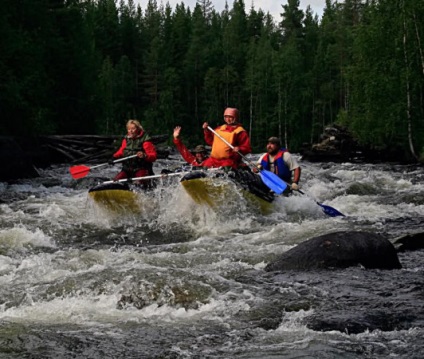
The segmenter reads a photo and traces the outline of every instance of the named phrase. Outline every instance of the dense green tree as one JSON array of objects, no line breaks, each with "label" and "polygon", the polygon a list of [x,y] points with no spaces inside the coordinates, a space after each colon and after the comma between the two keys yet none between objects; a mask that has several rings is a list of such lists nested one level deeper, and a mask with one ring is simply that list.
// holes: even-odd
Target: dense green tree
[{"label": "dense green tree", "polygon": [[304,48],[304,24],[303,26],[304,15],[303,11],[299,9],[299,0],[289,0],[287,5],[283,5],[284,12],[281,14],[282,18],[280,25],[282,36],[282,45],[279,51],[277,79],[275,86],[275,91],[278,95],[278,100],[276,108],[276,116],[278,121],[274,123],[270,131],[280,134],[286,147],[290,148],[295,148],[299,146],[302,139],[298,134],[306,134],[304,123],[304,117],[303,109],[308,105],[305,101],[304,93],[305,89],[305,58],[303,54]]},{"label": "dense green tree", "polygon": [[1,118],[0,131],[4,134],[28,134],[35,131],[35,122],[48,132],[55,130],[49,94],[50,88],[46,62],[47,50],[43,45],[44,39],[53,34],[54,28],[50,20],[48,7],[42,1],[26,2],[16,2],[12,0],[2,2],[2,10],[0,14],[0,113]]},{"label": "dense green tree", "polygon": [[205,18],[207,22],[210,22],[212,16],[214,11],[214,8],[212,3],[211,0],[196,0],[196,3],[200,6],[204,20]]},{"label": "dense green tree", "polygon": [[120,46],[119,18],[118,9],[116,5],[116,0],[97,0],[95,19],[96,22],[95,27],[95,46],[101,52],[104,57],[108,57],[112,60],[114,64],[119,60],[121,45]]},{"label": "dense green tree", "polygon": [[[263,24],[256,34],[250,38],[250,45],[248,51],[246,73],[245,77],[246,81],[246,89],[248,93],[249,103],[249,132],[251,136],[252,145],[259,150],[263,150],[264,140],[272,135],[280,135],[272,127],[275,120],[275,105],[277,98],[277,94],[273,90],[275,83],[275,79],[279,76],[276,72],[276,68],[278,52],[273,46],[273,40],[272,36],[275,31],[275,26],[273,21],[267,16],[261,13],[264,19]],[[251,11],[249,19],[254,19],[259,15]]]},{"label": "dense green tree", "polygon": [[209,50],[207,46],[205,46],[209,41],[209,37],[210,35],[208,31],[209,27],[208,20],[204,16],[203,7],[196,3],[192,16],[192,31],[185,60],[185,64],[184,80],[189,84],[187,93],[186,94],[188,103],[186,103],[192,110],[191,116],[188,119],[190,126],[200,128],[203,113],[202,111],[203,87],[206,70],[209,64]]},{"label": "dense green tree", "polygon": [[170,19],[166,21],[170,23],[169,32],[165,37],[165,48],[167,52],[165,60],[168,68],[164,78],[167,90],[165,96],[161,99],[164,103],[166,98],[172,98],[172,103],[163,105],[167,108],[166,115],[169,120],[169,125],[166,131],[170,132],[173,127],[178,124],[189,123],[189,118],[191,117],[190,110],[186,104],[187,94],[189,91],[189,85],[185,80],[185,59],[189,46],[189,39],[191,38],[192,26],[191,15],[190,10],[182,4],[176,6],[175,11]]},{"label": "dense green tree", "polygon": [[[220,14],[213,12],[210,18],[208,29],[208,57],[209,65],[204,76],[204,89],[203,112],[201,115],[200,122],[207,121],[211,123],[216,123],[221,121],[223,110],[226,104],[225,99],[226,90],[225,82],[223,81],[225,61],[223,53],[223,37],[222,30],[224,21],[224,17],[228,19],[227,14]],[[203,133],[199,134],[203,137]]]},{"label": "dense green tree", "polygon": [[233,7],[229,12],[227,21],[223,25],[223,58],[225,62],[223,70],[223,79],[225,86],[225,106],[235,106],[243,109],[244,97],[243,87],[244,85],[243,76],[245,72],[247,49],[248,40],[247,23],[244,0],[234,0]]},{"label": "dense green tree", "polygon": [[[303,50],[305,59],[305,71],[304,75],[305,79],[304,98],[305,108],[303,120],[304,119],[305,134],[309,132],[309,143],[313,143],[319,136],[322,131],[318,124],[317,111],[316,111],[318,95],[320,73],[316,65],[319,40],[319,24],[318,17],[312,13],[310,7],[308,7],[305,14],[304,25],[304,46]],[[306,135],[304,139],[306,142]]]},{"label": "dense green tree", "polygon": [[423,28],[415,25],[414,16],[423,17],[422,7],[399,0],[397,1],[382,1],[367,7],[354,44],[355,65],[351,66],[350,77],[352,81],[352,94],[350,100],[350,125],[363,143],[376,147],[394,149],[403,152],[409,152],[411,156],[416,156],[415,147],[422,149],[423,141],[422,107],[412,105],[416,103],[422,103],[423,86],[422,59],[419,53],[420,46],[418,40],[423,32]]},{"label": "dense green tree", "polygon": [[236,0],[220,13],[216,12],[210,0],[198,0],[193,12],[182,3],[172,9],[169,4],[159,6],[156,0],[149,0],[144,11],[132,0],[41,0],[21,1],[3,0],[0,18],[0,131],[4,134],[122,133],[127,118],[138,118],[151,133],[170,133],[176,124],[184,126],[184,135],[191,143],[202,139],[201,123],[207,121],[214,125],[222,122],[222,110],[228,105],[240,108],[243,126],[249,131],[255,150],[262,150],[265,139],[272,135],[280,135],[291,151],[297,151],[304,142],[315,142],[326,125],[336,122],[347,125],[364,145],[403,153],[411,158],[424,158],[424,3],[420,1],[392,0],[326,0],[321,21],[308,7],[304,13],[299,7],[299,0],[289,0],[282,5],[281,19],[275,19],[252,6],[246,15],[244,0]]},{"label": "dense green tree", "polygon": [[56,80],[53,85],[54,107],[54,113],[61,119],[58,123],[58,133],[92,133],[95,129],[95,121],[96,109],[93,102],[95,86],[97,58],[89,36],[90,32],[82,15],[82,6],[76,1],[61,10],[53,13],[56,27],[59,32],[56,40],[49,49],[49,71],[51,78]]},{"label": "dense green tree", "polygon": [[102,65],[101,69],[99,73],[97,95],[99,99],[102,110],[101,115],[96,118],[96,125],[98,133],[105,134],[111,134],[118,130],[115,126],[115,120],[114,91],[114,70],[112,62],[109,58],[105,58]]}]

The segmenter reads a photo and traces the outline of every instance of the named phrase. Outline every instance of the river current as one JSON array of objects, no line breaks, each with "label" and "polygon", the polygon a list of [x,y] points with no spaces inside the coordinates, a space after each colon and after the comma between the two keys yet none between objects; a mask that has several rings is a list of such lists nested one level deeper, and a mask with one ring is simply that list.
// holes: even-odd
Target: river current
[{"label": "river current", "polygon": [[[63,165],[41,170],[39,178],[0,185],[0,358],[384,358],[424,358],[424,263],[423,250],[399,253],[402,270],[367,270],[361,267],[303,272],[267,273],[262,269],[280,254],[312,237],[338,231],[368,231],[386,235],[389,239],[424,231],[424,167],[391,164],[315,163],[300,161],[302,168],[302,189],[306,194],[276,199],[272,213],[263,214],[249,204],[243,196],[233,199],[217,210],[195,204],[175,177],[173,181],[158,179],[158,186],[144,198],[143,212],[137,214],[109,213],[97,207],[88,197],[88,189],[117,172],[120,166],[93,169],[84,179],[74,180],[69,173],[69,166]],[[315,202],[331,205],[347,217],[328,217]],[[176,160],[159,160],[154,168],[156,173],[180,163]]]}]

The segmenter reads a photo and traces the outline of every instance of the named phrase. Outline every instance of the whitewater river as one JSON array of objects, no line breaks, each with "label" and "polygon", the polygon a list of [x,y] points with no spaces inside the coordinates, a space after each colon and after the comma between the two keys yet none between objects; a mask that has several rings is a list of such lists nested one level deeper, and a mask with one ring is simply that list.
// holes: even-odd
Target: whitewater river
[{"label": "whitewater river", "polygon": [[[312,237],[332,232],[360,230],[385,234],[390,240],[405,234],[424,232],[424,167],[395,165],[333,164],[301,162],[303,195],[277,199],[272,213],[262,214],[241,197],[217,211],[194,204],[177,180],[165,185],[160,180],[142,213],[131,215],[106,213],[88,199],[88,188],[118,172],[119,167],[93,169],[86,178],[76,181],[69,174],[69,165],[40,170],[41,178],[0,185],[0,358],[410,358],[424,358],[424,250],[399,253],[402,270],[366,270],[360,267],[305,272],[267,273],[262,269],[280,254]],[[334,218],[325,215],[315,201],[334,207],[347,216]],[[177,165],[177,161],[161,160],[154,166],[157,174],[161,168]]]}]

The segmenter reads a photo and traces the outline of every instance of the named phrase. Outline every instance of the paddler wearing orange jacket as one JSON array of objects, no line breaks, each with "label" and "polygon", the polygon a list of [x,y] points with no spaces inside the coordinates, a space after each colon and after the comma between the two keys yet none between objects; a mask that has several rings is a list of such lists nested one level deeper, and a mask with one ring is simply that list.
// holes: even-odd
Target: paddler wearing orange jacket
[{"label": "paddler wearing orange jacket", "polygon": [[205,142],[212,147],[210,157],[204,161],[202,165],[205,167],[231,167],[235,169],[241,165],[242,159],[238,152],[244,155],[252,152],[251,148],[250,139],[246,130],[239,124],[239,111],[235,108],[226,108],[224,112],[224,118],[225,124],[217,127],[214,131],[217,133],[233,146],[233,149],[229,146],[221,139],[208,130],[208,124],[206,121],[203,125],[204,135]]}]

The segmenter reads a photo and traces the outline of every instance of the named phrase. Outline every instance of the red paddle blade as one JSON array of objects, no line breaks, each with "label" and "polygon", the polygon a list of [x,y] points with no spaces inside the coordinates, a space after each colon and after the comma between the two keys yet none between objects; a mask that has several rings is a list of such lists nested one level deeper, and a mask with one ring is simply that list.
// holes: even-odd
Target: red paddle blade
[{"label": "red paddle blade", "polygon": [[74,166],[69,169],[72,177],[75,179],[83,178],[84,177],[89,173],[90,169],[89,167],[82,165],[78,166]]}]

